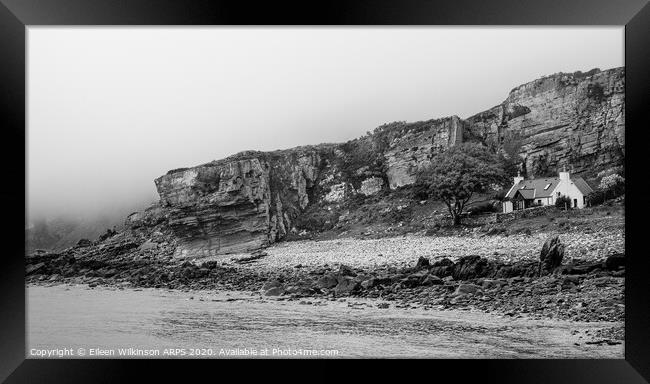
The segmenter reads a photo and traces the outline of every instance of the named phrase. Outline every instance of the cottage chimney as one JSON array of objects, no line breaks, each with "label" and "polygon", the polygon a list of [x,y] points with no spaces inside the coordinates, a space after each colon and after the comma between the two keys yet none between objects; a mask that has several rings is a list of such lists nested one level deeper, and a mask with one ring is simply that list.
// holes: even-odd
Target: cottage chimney
[{"label": "cottage chimney", "polygon": [[563,166],[563,167],[562,171],[559,172],[559,176],[560,180],[570,181],[570,176],[569,172],[566,171],[566,166]]},{"label": "cottage chimney", "polygon": [[524,180],[524,177],[521,176],[519,171],[518,174],[513,180],[514,180],[514,185],[516,185],[520,182]]}]

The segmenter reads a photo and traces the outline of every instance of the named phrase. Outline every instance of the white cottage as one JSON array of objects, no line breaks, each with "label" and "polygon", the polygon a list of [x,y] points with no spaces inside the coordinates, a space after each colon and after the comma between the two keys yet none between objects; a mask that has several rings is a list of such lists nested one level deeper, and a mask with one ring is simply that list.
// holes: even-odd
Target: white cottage
[{"label": "white cottage", "polygon": [[558,177],[527,180],[520,176],[514,177],[514,183],[506,195],[503,205],[503,212],[506,213],[535,206],[544,205],[553,205],[558,197],[563,196],[567,196],[571,199],[573,208],[583,208],[587,203],[587,195],[594,191],[582,177],[571,178],[569,172],[560,172]]}]

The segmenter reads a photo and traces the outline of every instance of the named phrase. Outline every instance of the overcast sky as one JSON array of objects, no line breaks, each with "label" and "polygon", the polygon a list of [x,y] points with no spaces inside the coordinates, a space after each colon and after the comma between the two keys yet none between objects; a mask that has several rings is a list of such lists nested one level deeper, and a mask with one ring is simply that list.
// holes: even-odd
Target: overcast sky
[{"label": "overcast sky", "polygon": [[28,32],[28,78],[27,197],[30,216],[72,214],[117,210],[127,205],[158,200],[153,180],[170,169],[197,165],[247,149],[272,150],[308,144],[347,141],[390,121],[415,121],[454,115],[464,118],[501,103],[513,87],[551,73],[624,66],[623,27],[597,28],[443,28],[439,27],[379,28],[95,28],[29,27]]}]

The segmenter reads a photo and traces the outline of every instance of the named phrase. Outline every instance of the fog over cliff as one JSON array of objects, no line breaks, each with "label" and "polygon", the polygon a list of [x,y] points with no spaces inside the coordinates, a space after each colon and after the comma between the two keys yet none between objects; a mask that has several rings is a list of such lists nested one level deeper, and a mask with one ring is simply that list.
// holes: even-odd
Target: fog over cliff
[{"label": "fog over cliff", "polygon": [[304,28],[28,28],[28,66],[27,197],[29,219],[58,217],[91,218],[101,215],[118,217],[158,199],[153,180],[171,169],[196,165],[249,149],[264,151],[325,142],[341,142],[358,137],[386,122],[423,120],[454,115],[464,118],[500,103],[512,88],[547,74],[623,67],[623,28]]}]

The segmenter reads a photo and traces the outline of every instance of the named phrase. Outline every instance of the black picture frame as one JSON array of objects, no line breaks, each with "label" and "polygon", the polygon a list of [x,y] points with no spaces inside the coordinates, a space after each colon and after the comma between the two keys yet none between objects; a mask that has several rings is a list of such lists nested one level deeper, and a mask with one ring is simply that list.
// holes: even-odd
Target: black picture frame
[{"label": "black picture frame", "polygon": [[[644,250],[644,226],[632,224],[645,216],[645,208],[640,198],[643,188],[643,131],[648,129],[650,96],[650,7],[645,0],[556,0],[548,1],[512,0],[473,1],[467,0],[440,1],[412,0],[398,2],[370,0],[353,2],[333,1],[291,3],[285,2],[146,0],[0,0],[0,101],[3,145],[1,153],[5,184],[0,190],[0,201],[3,205],[2,222],[7,226],[2,232],[3,255],[0,270],[0,379],[9,382],[114,382],[131,377],[122,368],[129,367],[146,371],[148,375],[169,374],[169,366],[153,361],[65,360],[31,360],[25,358],[25,280],[23,220],[25,216],[24,195],[27,187],[24,182],[26,167],[26,100],[25,96],[26,26],[42,25],[339,25],[625,25],[626,127],[626,207],[633,207],[626,212],[626,289],[625,360],[435,360],[413,364],[412,368],[425,374],[425,378],[447,372],[454,373],[454,382],[472,380],[507,382],[592,383],[641,383],[650,381],[650,311],[648,296],[650,292],[649,257]],[[355,362],[355,372],[346,373],[346,378],[363,377],[368,368],[365,362]],[[208,364],[219,364],[220,369],[209,368],[213,378],[227,367],[234,370],[232,362],[220,363],[209,360]],[[273,362],[276,372],[287,371],[289,362]],[[182,374],[204,373],[203,368],[193,368]]]}]

